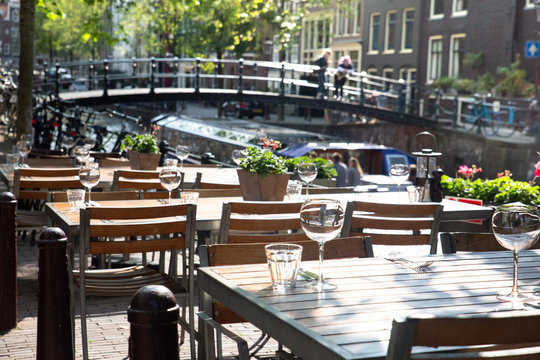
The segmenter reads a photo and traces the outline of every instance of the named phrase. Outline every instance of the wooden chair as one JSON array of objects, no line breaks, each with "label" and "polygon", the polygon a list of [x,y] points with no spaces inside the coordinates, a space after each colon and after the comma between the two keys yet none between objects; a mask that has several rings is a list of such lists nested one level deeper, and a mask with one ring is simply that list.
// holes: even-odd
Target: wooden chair
[{"label": "wooden chair", "polygon": [[[168,199],[168,192],[161,186],[159,179],[159,171],[128,170],[114,169],[112,189],[113,191],[124,190],[141,190],[141,198],[159,198],[165,195],[154,194],[152,193],[159,192],[166,193]],[[181,182],[177,189],[172,192],[173,193],[183,190],[184,185],[184,177],[182,173]],[[178,193],[173,196],[178,198]]]},{"label": "wooden chair", "polygon": [[[195,351],[194,308],[194,240],[196,206],[191,204],[179,204],[175,205],[161,205],[145,207],[89,207],[81,209],[80,232],[80,263],[79,270],[73,273],[80,292],[81,326],[84,359],[88,359],[86,317],[86,295],[107,296],[132,296],[140,287],[150,284],[161,284],[167,286],[178,296],[182,298],[182,312],[180,322],[182,326],[182,339],[185,329],[189,329],[192,355]],[[88,259],[90,255],[132,254],[143,253],[141,264],[118,269],[88,269]],[[160,252],[160,264],[154,268],[147,266],[146,253]],[[181,251],[181,273],[178,274],[177,251]],[[165,265],[166,252],[170,254],[168,270]],[[186,321],[186,308],[189,314],[189,321]]]},{"label": "wooden chair", "polygon": [[299,216],[302,202],[243,201],[241,202],[227,202],[223,204],[222,213],[218,238],[218,243],[270,242],[279,235],[279,241],[285,241],[306,240],[307,236],[303,232],[301,228]]},{"label": "wooden chair", "polygon": [[74,166],[74,159],[69,157],[59,157],[57,158],[28,158],[25,160],[25,164],[33,168],[70,168]]},{"label": "wooden chair", "polygon": [[[250,351],[245,340],[222,325],[245,322],[246,321],[224,305],[216,302],[211,302],[211,299],[204,298],[206,308],[212,308],[212,317],[203,312],[198,313],[204,327],[205,353],[208,358],[213,358],[215,349],[213,330],[217,332],[217,353],[221,354],[221,344],[220,337],[222,333],[236,342],[240,359],[250,359]],[[201,246],[199,251],[201,266],[240,265],[262,263],[267,263],[264,247],[269,243],[248,243],[228,244],[215,244]],[[327,242],[325,246],[325,259],[332,259],[362,257],[373,257],[371,241],[367,235],[347,238],[340,238]],[[286,235],[276,237],[275,241],[297,244],[303,246],[302,261],[315,260],[319,259],[319,246],[314,240],[290,241]],[[280,351],[281,358],[288,355]]]},{"label": "wooden chair", "polygon": [[238,184],[215,183],[213,182],[205,182],[201,181],[198,188],[193,188],[196,189],[240,189],[240,185]]},{"label": "wooden chair", "polygon": [[[96,192],[92,192],[92,200],[98,201],[117,200],[139,200],[140,196],[139,191],[134,190],[130,191],[112,191]],[[64,191],[54,191],[49,193],[48,201],[53,202],[67,202],[67,193]],[[88,193],[85,193],[86,201],[88,198]]]},{"label": "wooden chair", "polygon": [[[436,317],[422,316],[410,316],[404,320],[394,320],[386,360],[431,359],[488,359],[511,360],[540,359],[540,333],[538,329],[540,322],[540,313],[512,312]],[[465,350],[453,351],[443,351],[435,349],[445,346],[465,346],[470,348]],[[412,353],[415,346],[422,347],[422,353]],[[433,348],[433,352],[425,353],[430,350],[423,347]]]},{"label": "wooden chair", "polygon": [[443,206],[436,203],[392,204],[360,201],[350,201],[347,205],[342,233],[343,237],[366,234],[371,236],[373,244],[378,245],[430,245],[430,253],[435,254],[437,250],[437,238]]},{"label": "wooden chair", "polygon": [[[482,251],[507,251],[507,249],[503,248],[497,241],[493,233],[441,233],[440,236],[441,246],[443,254],[448,254],[455,253],[459,251],[465,252],[467,251],[471,252]],[[540,248],[540,242],[537,241],[531,248]]]},{"label": "wooden chair", "polygon": [[78,178],[79,168],[57,169],[33,168],[19,168],[14,171],[13,191],[18,203],[18,207],[16,216],[17,226],[17,230],[23,232],[23,239],[27,232],[31,230],[31,242],[34,243],[36,232],[42,229],[49,224],[49,220],[43,209],[43,205],[47,200],[49,191],[77,188],[83,188],[83,186]]}]

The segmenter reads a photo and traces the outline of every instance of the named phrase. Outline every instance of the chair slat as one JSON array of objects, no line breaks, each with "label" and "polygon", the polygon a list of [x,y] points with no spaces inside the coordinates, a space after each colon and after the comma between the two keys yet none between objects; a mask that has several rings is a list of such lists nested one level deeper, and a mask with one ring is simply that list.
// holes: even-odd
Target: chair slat
[{"label": "chair slat", "polygon": [[138,241],[137,240],[131,241],[112,241],[90,242],[90,252],[93,254],[121,254],[158,251],[173,250],[178,250],[185,247],[185,238],[172,238],[170,239],[161,239]]}]

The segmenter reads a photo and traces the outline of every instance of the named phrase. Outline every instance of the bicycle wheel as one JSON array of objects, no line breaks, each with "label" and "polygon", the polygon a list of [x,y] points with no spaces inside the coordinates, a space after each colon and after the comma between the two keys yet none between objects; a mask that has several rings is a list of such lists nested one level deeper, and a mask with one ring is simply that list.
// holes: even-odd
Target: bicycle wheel
[{"label": "bicycle wheel", "polygon": [[461,117],[461,125],[466,131],[471,132],[472,132],[476,125],[477,121],[475,116],[471,114],[462,114]]},{"label": "bicycle wheel", "polygon": [[485,118],[481,116],[480,121],[482,125],[482,131],[488,136],[492,136],[496,135],[497,132],[500,127],[500,116],[496,115],[495,114],[493,118],[489,117]]},{"label": "bicycle wheel", "polygon": [[496,136],[502,137],[505,138],[511,137],[515,132],[517,128],[517,124],[514,122],[514,118],[510,117],[507,119],[500,118],[500,114],[496,116],[499,117],[500,122],[499,127],[496,131]]}]

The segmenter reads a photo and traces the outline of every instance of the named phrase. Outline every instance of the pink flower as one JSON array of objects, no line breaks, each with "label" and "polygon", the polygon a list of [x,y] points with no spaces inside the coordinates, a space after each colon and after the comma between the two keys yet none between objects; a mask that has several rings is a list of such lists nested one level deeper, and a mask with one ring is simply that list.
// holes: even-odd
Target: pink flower
[{"label": "pink flower", "polygon": [[538,161],[535,166],[535,170],[534,175],[536,177],[540,177],[540,161]]}]

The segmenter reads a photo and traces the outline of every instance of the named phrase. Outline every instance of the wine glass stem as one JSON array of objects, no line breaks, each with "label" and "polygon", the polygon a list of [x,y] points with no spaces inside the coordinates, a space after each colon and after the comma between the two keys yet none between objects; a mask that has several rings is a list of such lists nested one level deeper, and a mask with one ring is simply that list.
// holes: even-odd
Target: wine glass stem
[{"label": "wine glass stem", "polygon": [[181,168],[180,168],[182,171],[183,167],[183,159],[181,159]]},{"label": "wine glass stem", "polygon": [[309,182],[306,182],[306,196],[310,195],[309,194]]},{"label": "wine glass stem", "polygon": [[171,204],[171,192],[169,189],[169,202],[167,203]]},{"label": "wine glass stem", "polygon": [[89,199],[88,201],[88,205],[91,205],[91,191],[92,187],[88,187],[88,196],[89,194],[88,199]]},{"label": "wine glass stem", "polygon": [[400,202],[400,184],[397,185],[398,193],[398,202]]},{"label": "wine glass stem", "polygon": [[319,284],[320,284],[324,283],[323,268],[324,249],[324,243],[319,243],[319,281],[318,279]]},{"label": "wine glass stem", "polygon": [[513,285],[511,293],[514,297],[519,295],[518,288],[518,260],[519,252],[515,250],[513,252],[513,266],[514,264],[513,271]]}]

